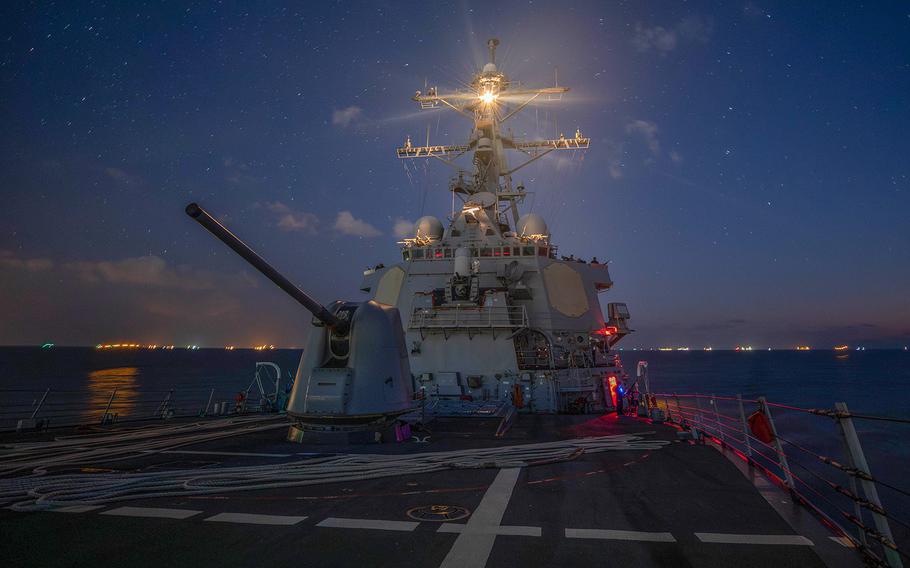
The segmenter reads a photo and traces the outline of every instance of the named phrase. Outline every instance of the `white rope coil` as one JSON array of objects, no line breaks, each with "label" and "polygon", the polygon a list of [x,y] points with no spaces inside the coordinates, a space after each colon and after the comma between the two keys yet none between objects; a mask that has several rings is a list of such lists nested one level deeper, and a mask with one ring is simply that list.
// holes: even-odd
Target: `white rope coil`
[{"label": "white rope coil", "polygon": [[0,479],[0,502],[20,511],[79,505],[99,505],[118,501],[281,488],[365,480],[459,469],[520,467],[571,459],[580,454],[622,450],[657,450],[670,442],[647,438],[640,435],[619,435],[562,440],[542,443],[396,455],[382,454],[344,454],[311,458],[276,464],[136,473],[113,473],[45,474],[48,468],[90,463],[102,463],[222,437],[287,426],[287,422],[257,418],[225,421],[161,428],[154,434],[145,429],[113,435],[58,439],[54,442],[14,445],[0,466],[0,473],[8,474],[31,469],[35,471],[32,475]]}]

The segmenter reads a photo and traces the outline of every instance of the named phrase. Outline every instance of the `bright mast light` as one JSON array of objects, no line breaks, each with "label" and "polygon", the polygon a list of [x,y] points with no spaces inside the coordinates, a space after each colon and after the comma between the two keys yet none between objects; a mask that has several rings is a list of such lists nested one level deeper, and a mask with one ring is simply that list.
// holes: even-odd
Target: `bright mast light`
[{"label": "bright mast light", "polygon": [[499,97],[491,91],[486,91],[478,97],[485,104],[490,104]]}]

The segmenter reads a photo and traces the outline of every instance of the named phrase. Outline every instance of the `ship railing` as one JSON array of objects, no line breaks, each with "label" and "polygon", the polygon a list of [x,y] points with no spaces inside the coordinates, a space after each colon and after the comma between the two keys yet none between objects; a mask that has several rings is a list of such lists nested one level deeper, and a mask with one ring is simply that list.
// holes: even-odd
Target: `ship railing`
[{"label": "ship railing", "polygon": [[[186,386],[163,390],[137,388],[130,386],[121,386],[108,389],[0,389],[0,431],[33,431],[59,427],[89,425],[102,426],[113,423],[168,419],[180,417],[191,417],[283,411],[284,400],[277,383],[272,390],[271,385],[275,378],[261,364],[257,364],[252,384],[246,374],[236,382],[230,379],[218,380],[207,386]],[[272,363],[267,363],[271,370],[278,367]]]},{"label": "ship railing", "polygon": [[[901,567],[910,556],[901,545],[910,542],[910,501],[910,491],[899,486],[897,482],[872,475],[855,423],[860,422],[865,434],[881,435],[875,424],[910,425],[910,417],[885,417],[852,413],[844,402],[836,403],[833,409],[812,409],[770,402],[764,397],[746,398],[739,394],[723,396],[702,394],[653,393],[645,397],[644,410],[653,418],[656,414],[680,429],[692,433],[697,439],[715,444],[755,468],[792,495],[795,501],[808,508],[836,533],[841,544],[859,550],[874,566]],[[880,493],[885,496],[891,507],[884,507]],[[765,433],[757,423],[762,422],[766,425]]]},{"label": "ship railing", "polygon": [[464,330],[495,329],[520,329],[528,327],[528,318],[525,306],[455,306],[451,307],[418,307],[414,309],[409,320],[409,328],[413,329]]}]

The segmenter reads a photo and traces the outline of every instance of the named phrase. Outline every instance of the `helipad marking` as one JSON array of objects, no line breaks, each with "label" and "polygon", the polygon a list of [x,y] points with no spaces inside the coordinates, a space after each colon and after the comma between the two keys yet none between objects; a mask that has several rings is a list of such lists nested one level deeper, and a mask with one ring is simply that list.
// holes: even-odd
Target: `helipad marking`
[{"label": "helipad marking", "polygon": [[502,520],[521,470],[517,468],[501,469],[487,490],[478,506],[440,566],[440,568],[483,568],[486,564],[493,547]]},{"label": "helipad marking", "polygon": [[436,532],[445,533],[462,533],[514,536],[524,536],[541,537],[541,527],[529,526],[504,526],[506,525],[486,527],[481,526],[475,527],[470,527],[466,524],[454,523],[443,523]]},{"label": "helipad marking", "polygon": [[676,542],[675,538],[671,533],[663,532],[651,532],[620,530],[592,529],[583,529],[565,528],[565,536],[568,538],[591,539],[616,540],[660,542]]},{"label": "helipad marking", "polygon": [[737,544],[787,545],[810,546],[814,546],[814,543],[806,537],[799,535],[769,535],[747,534],[705,533],[695,533],[696,537],[703,542],[710,543]]},{"label": "helipad marking", "polygon": [[365,519],[339,518],[329,517],[317,524],[318,527],[339,528],[368,529],[402,531],[409,532],[415,530],[419,524],[418,522]]},{"label": "helipad marking", "polygon": [[48,509],[52,512],[67,513],[82,513],[94,511],[105,507],[101,505],[94,506],[86,505],[74,505],[72,506],[68,506],[50,509]]},{"label": "helipad marking", "polygon": [[265,525],[294,525],[308,518],[305,516],[286,516],[257,514],[237,513],[220,513],[205,519],[205,521],[218,522]]},{"label": "helipad marking", "polygon": [[180,509],[158,508],[134,507],[121,507],[113,510],[101,512],[102,515],[108,515],[134,517],[162,518],[177,519],[185,519],[204,512],[202,511]]}]

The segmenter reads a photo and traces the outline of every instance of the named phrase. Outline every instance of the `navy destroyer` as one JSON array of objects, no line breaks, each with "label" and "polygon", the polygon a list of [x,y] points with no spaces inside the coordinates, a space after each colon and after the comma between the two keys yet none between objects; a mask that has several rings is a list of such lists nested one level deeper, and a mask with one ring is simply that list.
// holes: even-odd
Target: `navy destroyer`
[{"label": "navy destroyer", "polygon": [[[360,288],[369,299],[322,305],[288,280],[201,207],[191,203],[186,212],[312,313],[310,333],[284,413],[244,413],[242,405],[230,416],[179,417],[166,408],[152,425],[103,422],[91,431],[41,431],[4,436],[0,464],[4,556],[15,565],[67,566],[112,563],[125,565],[412,566],[454,567],[599,565],[642,566],[859,566],[861,550],[869,562],[901,565],[881,510],[873,509],[875,525],[856,538],[801,497],[774,425],[761,433],[747,425],[742,399],[689,398],[649,392],[645,365],[629,378],[612,348],[631,331],[625,303],[599,303],[612,284],[607,265],[561,257],[542,216],[520,210],[528,191],[512,177],[520,168],[553,152],[584,151],[591,143],[581,132],[546,140],[520,140],[507,129],[508,121],[536,100],[566,94],[566,87],[527,89],[499,69],[495,39],[488,42],[489,59],[464,91],[430,88],[413,96],[422,109],[445,107],[470,119],[474,128],[462,145],[416,146],[409,139],[396,151],[400,159],[432,158],[453,166],[451,215],[446,224],[431,215],[417,221],[413,235],[401,241],[401,262],[365,271]],[[858,444],[845,407],[837,417],[850,448]],[[621,400],[642,387],[640,408],[623,414]],[[760,447],[781,454],[774,466],[759,464]],[[848,465],[872,479],[860,453]],[[456,159],[471,155],[472,171],[459,170]],[[770,419],[771,404],[759,398],[762,420]],[[740,405],[731,419],[722,401]],[[509,152],[523,157],[514,166],[506,159]]]}]

